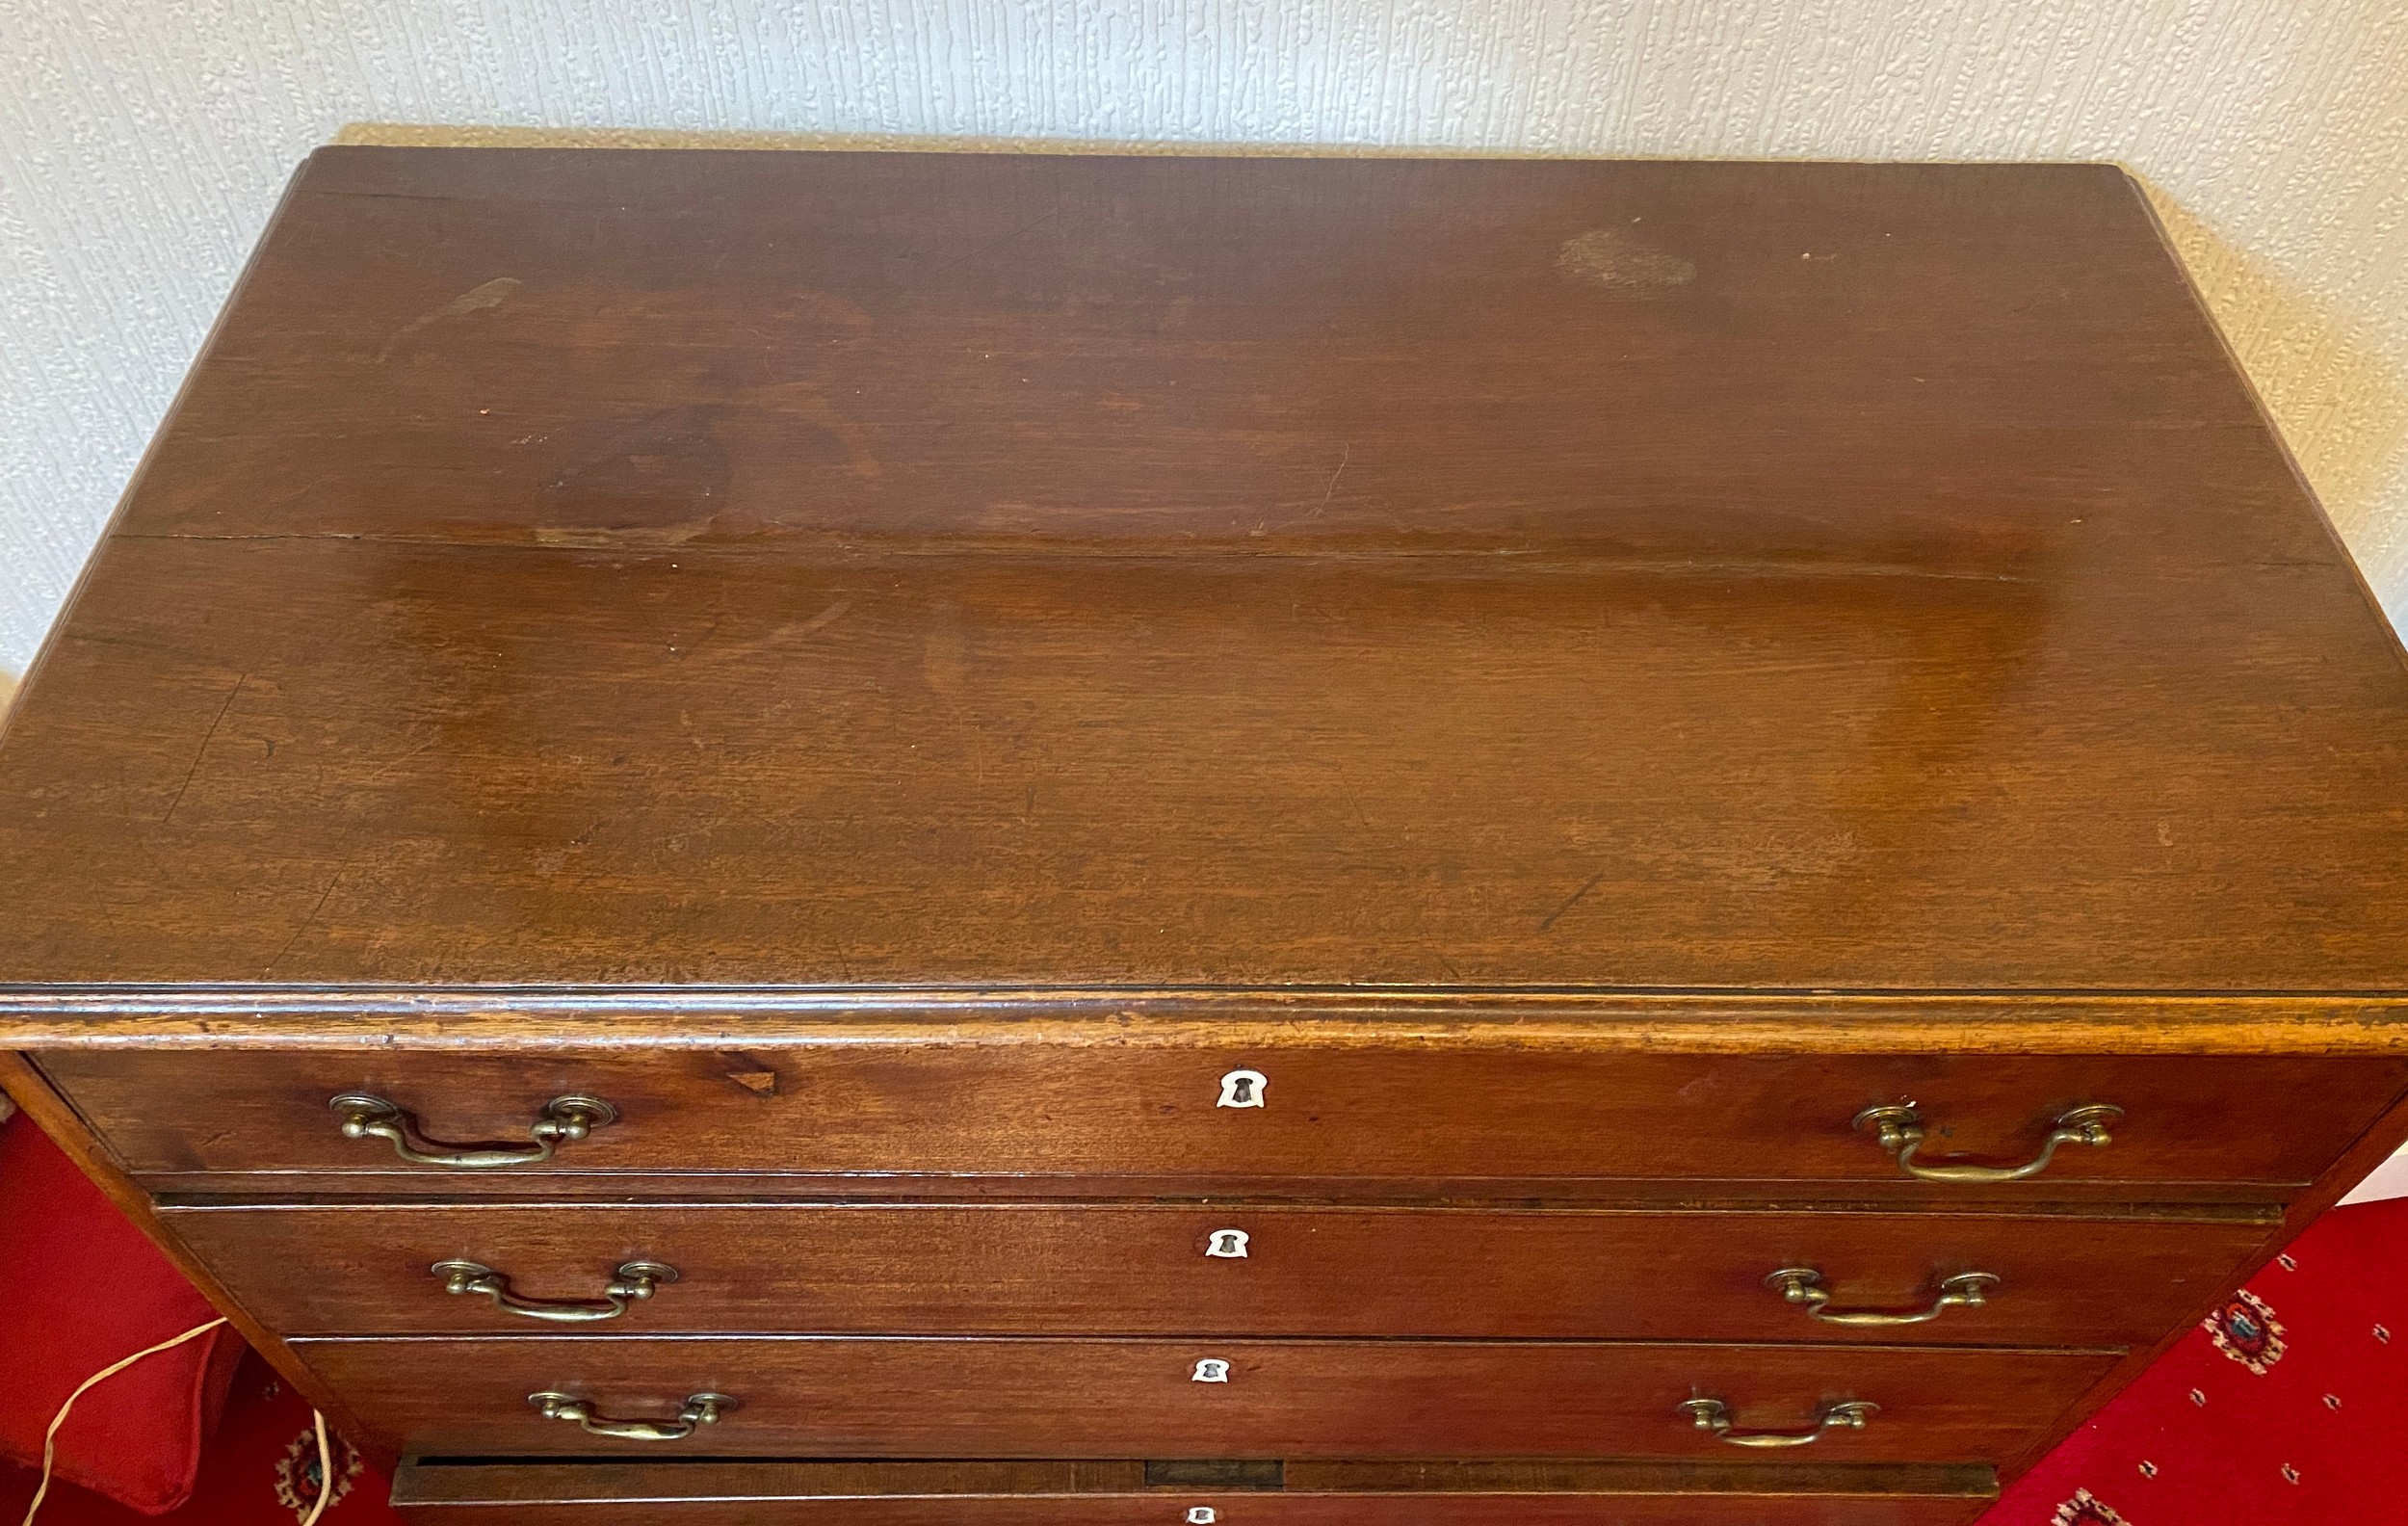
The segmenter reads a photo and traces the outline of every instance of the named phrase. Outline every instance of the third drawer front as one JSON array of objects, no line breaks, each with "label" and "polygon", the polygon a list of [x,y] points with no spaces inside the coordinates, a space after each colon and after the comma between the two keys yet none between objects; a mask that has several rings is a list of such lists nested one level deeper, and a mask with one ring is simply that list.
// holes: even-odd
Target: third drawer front
[{"label": "third drawer front", "polygon": [[[946,1174],[1005,1180],[1032,1197],[1102,1181],[1112,1196],[1157,1195],[1131,1182],[1176,1180],[1190,1193],[1218,1182],[1712,1179],[1761,1183],[1834,1183],[1947,1200],[2140,1184],[2254,1184],[2261,1197],[2317,1176],[2408,1083],[2408,1060],[2349,1057],[1820,1057],[1674,1056],[1505,1050],[995,1047],[914,1043],[862,1048],[497,1055],[317,1052],[68,1052],[41,1056],[43,1067],[137,1176],[291,1171],[374,1178],[377,1189],[426,1193],[467,1181],[608,1185],[594,1177],[766,1175],[887,1184]],[[2027,1172],[2015,1183],[1916,1180],[1908,1171]],[[1915,1143],[1870,1120],[1874,1107],[1898,1109]],[[2081,1115],[2105,1119],[2085,1144],[2062,1142]],[[577,1114],[579,1096],[607,1103],[610,1113]]]},{"label": "third drawer front", "polygon": [[1023,1204],[834,1204],[655,1205],[454,1203],[362,1206],[168,1206],[163,1216],[251,1312],[277,1330],[303,1333],[523,1333],[572,1327],[599,1333],[761,1332],[1388,1335],[1910,1342],[2108,1348],[2152,1343],[2214,1293],[2275,1227],[2262,1216],[2087,1218],[2005,1214]]},{"label": "third drawer front", "polygon": [[[405,1452],[486,1455],[1008,1458],[1621,1457],[1680,1460],[1812,1456],[1816,1461],[2003,1461],[2031,1440],[2114,1364],[2107,1354],[1851,1347],[1795,1348],[1556,1342],[931,1339],[832,1337],[535,1338],[469,1340],[412,1338],[295,1341],[294,1350],[334,1386],[363,1424]],[[1741,1444],[1764,1435],[1802,1441],[1777,1450]],[[1845,1406],[1878,1406],[1849,1427]],[[1714,1406],[1702,1428],[1689,1403]],[[625,1436],[630,1425],[663,1435]]]}]

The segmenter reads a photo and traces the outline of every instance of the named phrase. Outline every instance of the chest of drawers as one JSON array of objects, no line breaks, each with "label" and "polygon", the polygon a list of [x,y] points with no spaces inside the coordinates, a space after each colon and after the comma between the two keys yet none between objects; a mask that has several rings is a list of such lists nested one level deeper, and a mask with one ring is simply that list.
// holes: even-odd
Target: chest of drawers
[{"label": "chest of drawers", "polygon": [[340,149],[300,172],[0,742],[0,1075],[334,1422],[397,1469],[396,1503],[429,1523],[1303,1526],[1952,1526],[2408,1135],[2408,671],[2125,177],[2106,168]]}]

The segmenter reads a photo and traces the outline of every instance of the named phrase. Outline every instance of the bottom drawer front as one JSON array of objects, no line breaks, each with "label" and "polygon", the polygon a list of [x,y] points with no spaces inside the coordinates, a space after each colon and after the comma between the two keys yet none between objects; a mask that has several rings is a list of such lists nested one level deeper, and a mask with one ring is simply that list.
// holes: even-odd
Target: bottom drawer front
[{"label": "bottom drawer front", "polygon": [[[2001,1461],[2030,1440],[2114,1363],[2110,1354],[1531,1342],[1150,1341],[793,1337],[371,1339],[297,1341],[294,1348],[342,1394],[359,1419],[400,1448],[421,1454],[998,1458],[1246,1457],[1250,1458],[1548,1457],[1702,1459],[1812,1457],[1816,1461]],[[1703,1428],[1682,1406],[1699,1398],[1719,1401],[1737,1433],[1810,1434],[1844,1403],[1880,1406],[1861,1429],[1823,1428],[1819,1440],[1793,1449],[1743,1449]],[[654,1438],[612,1431],[613,1424],[685,1434]],[[556,1394],[547,1413],[530,1395]]]},{"label": "bottom drawer front", "polygon": [[397,1477],[393,1501],[406,1516],[431,1526],[734,1526],[792,1522],[801,1526],[1961,1526],[1996,1501],[1996,1481],[1989,1468],[1839,1465],[1806,1467],[1606,1463],[1363,1462],[1241,1464],[1042,1461],[752,1462],[626,1465],[585,1463],[412,1463]]}]

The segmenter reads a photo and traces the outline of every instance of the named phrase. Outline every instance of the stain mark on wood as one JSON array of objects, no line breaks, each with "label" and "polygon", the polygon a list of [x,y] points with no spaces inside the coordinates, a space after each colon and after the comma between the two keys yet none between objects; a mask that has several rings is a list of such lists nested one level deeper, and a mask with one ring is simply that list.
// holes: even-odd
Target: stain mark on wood
[{"label": "stain mark on wood", "polygon": [[828,399],[820,382],[798,382],[762,389],[758,399],[767,406],[794,413],[829,438],[845,453],[848,471],[863,479],[877,479],[882,470],[872,445],[872,435],[863,426],[844,413]]},{"label": "stain mark on wood", "polygon": [[849,598],[841,598],[835,601],[797,628],[797,635],[811,635],[830,625],[851,610],[853,601]]},{"label": "stain mark on wood", "polygon": [[580,522],[538,526],[533,531],[537,543],[577,548],[658,547],[683,544],[712,530],[717,506],[725,501],[732,474],[728,453],[714,432],[722,409],[714,404],[658,409],[634,422],[608,420],[595,431],[604,446],[571,462],[542,486],[544,492],[572,507]]},{"label": "stain mark on wood", "polygon": [[1647,244],[1619,229],[1594,229],[1567,239],[1557,251],[1557,266],[1564,275],[1632,296],[1652,297],[1693,280],[1697,270],[1692,262]]},{"label": "stain mark on wood", "polygon": [[420,331],[436,324],[498,306],[523,283],[518,277],[501,276],[482,283],[450,302],[417,317],[391,335],[375,355],[375,364],[385,364],[399,346]]}]

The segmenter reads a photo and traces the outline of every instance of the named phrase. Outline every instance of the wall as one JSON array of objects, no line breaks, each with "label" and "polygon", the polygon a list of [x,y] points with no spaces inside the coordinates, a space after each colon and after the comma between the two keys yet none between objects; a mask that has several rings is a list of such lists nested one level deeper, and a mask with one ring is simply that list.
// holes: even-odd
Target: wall
[{"label": "wall", "polygon": [[352,121],[808,134],[1382,145],[1578,154],[2120,159],[2147,177],[2238,350],[2395,619],[2408,606],[2408,13],[2394,0],[2042,0],[1985,6],[1913,0],[829,0],[824,5],[640,0],[8,0],[0,5],[0,669],[22,668],[57,609],[295,160]]}]

